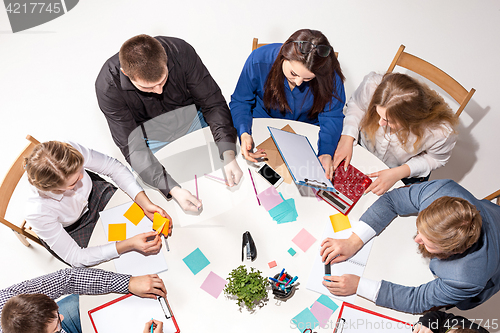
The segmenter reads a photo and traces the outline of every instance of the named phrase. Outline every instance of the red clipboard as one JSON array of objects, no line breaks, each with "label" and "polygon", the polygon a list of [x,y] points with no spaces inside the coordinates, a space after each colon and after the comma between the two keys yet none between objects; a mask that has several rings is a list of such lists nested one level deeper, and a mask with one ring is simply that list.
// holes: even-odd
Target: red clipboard
[{"label": "red clipboard", "polygon": [[347,215],[364,193],[365,190],[369,187],[372,182],[370,178],[350,164],[345,172],[344,165],[345,161],[342,161],[335,171],[333,179],[334,192],[322,190],[317,193],[318,196],[333,207],[337,209],[341,214]]},{"label": "red clipboard", "polygon": [[[127,323],[132,322],[138,327],[140,327],[139,332],[143,330],[145,323],[151,319],[152,313],[156,314],[154,319],[164,322],[164,333],[180,333],[179,327],[168,302],[167,298],[158,297],[156,299],[141,298],[129,293],[116,299],[88,311],[89,316],[93,326],[95,333],[104,333],[122,331],[129,331],[130,327],[128,325],[126,330],[122,330],[114,325],[127,325]],[[149,309],[146,316],[141,316],[140,310]],[[149,312],[150,309],[154,309],[154,312]]]},{"label": "red clipboard", "polygon": [[[369,314],[372,318],[380,320],[373,320],[371,324],[367,321],[365,322],[364,327],[360,327],[352,328],[351,331],[366,332],[366,333],[375,332],[406,332],[411,333],[413,325],[409,323],[383,315],[378,313],[352,304],[345,302],[343,302],[339,312],[339,316],[333,332],[336,333],[341,333],[348,330],[344,330],[346,321],[351,319],[351,323],[361,324],[359,320],[360,316],[350,317],[357,311],[364,314]],[[347,319],[342,316],[346,314],[346,312],[349,312],[348,317]],[[382,320],[384,320],[386,326],[384,330]],[[392,328],[402,328],[398,330]],[[390,325],[391,329],[387,326]],[[369,329],[370,326],[372,330]]]}]

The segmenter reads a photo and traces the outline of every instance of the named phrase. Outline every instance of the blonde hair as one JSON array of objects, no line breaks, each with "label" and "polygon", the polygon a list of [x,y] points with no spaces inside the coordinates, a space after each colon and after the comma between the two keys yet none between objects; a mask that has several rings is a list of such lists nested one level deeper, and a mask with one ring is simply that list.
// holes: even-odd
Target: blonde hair
[{"label": "blonde hair", "polygon": [[416,135],[416,140],[413,145],[413,150],[416,151],[423,145],[422,139],[424,134],[427,129],[433,129],[445,124],[449,125],[453,130],[458,123],[458,119],[444,100],[439,94],[424,84],[407,75],[398,73],[386,73],[381,82],[376,89],[368,107],[367,111],[360,125],[360,129],[364,130],[369,141],[375,143],[375,133],[380,127],[379,123],[380,117],[377,112],[376,106],[386,107],[386,118],[390,121],[396,123],[401,127],[396,134],[401,144],[406,151],[411,152],[407,146],[410,133]]},{"label": "blonde hair", "polygon": [[57,141],[50,141],[39,144],[35,147],[29,157],[25,159],[25,168],[29,182],[39,190],[50,191],[55,189],[64,185],[68,177],[80,171],[83,166],[84,159],[81,153],[69,144]]},{"label": "blonde hair", "polygon": [[416,224],[418,231],[430,241],[435,244],[445,253],[462,253],[478,241],[481,233],[482,219],[480,214],[476,207],[463,198],[445,196],[437,199],[417,216]]}]

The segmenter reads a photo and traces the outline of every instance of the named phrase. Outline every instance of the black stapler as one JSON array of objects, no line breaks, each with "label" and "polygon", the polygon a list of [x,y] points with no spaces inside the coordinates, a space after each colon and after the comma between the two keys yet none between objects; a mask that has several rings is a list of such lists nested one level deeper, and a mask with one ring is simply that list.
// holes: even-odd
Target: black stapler
[{"label": "black stapler", "polygon": [[245,253],[246,251],[246,256],[248,260],[254,261],[256,259],[257,253],[256,247],[253,239],[249,231],[247,231],[243,234],[242,249],[242,261],[244,261]]}]

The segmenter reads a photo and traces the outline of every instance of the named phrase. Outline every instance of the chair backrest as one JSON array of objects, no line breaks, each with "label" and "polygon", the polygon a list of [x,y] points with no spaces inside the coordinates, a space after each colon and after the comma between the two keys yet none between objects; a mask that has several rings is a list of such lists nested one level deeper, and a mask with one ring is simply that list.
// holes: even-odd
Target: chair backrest
[{"label": "chair backrest", "polygon": [[498,191],[494,192],[483,199],[490,201],[496,198],[497,198],[497,204],[499,203],[500,195],[500,190],[496,190]]},{"label": "chair backrest", "polygon": [[34,232],[28,229],[24,228],[24,222],[20,227],[6,220],[5,217],[10,200],[20,180],[24,173],[24,158],[29,156],[33,149],[40,142],[29,135],[25,138],[30,141],[30,142],[17,158],[8,171],[0,186],[0,222],[4,224],[19,234],[36,242],[42,244]]},{"label": "chair backrest", "polygon": [[459,116],[475,92],[473,87],[469,92],[453,78],[440,69],[424,60],[406,52],[404,52],[405,46],[401,45],[392,62],[387,71],[389,74],[393,71],[396,65],[410,70],[428,79],[440,87],[461,105],[456,112],[456,116]]},{"label": "chair backrest", "polygon": [[258,38],[253,38],[252,48],[252,52],[253,51],[258,48],[262,46],[267,45],[267,43],[260,43],[259,45],[258,40]]},{"label": "chair backrest", "polygon": [[[253,38],[252,48],[252,52],[253,51],[258,48],[262,46],[267,45],[267,43],[258,43],[258,38]],[[335,52],[335,55],[338,59],[338,52]]]}]

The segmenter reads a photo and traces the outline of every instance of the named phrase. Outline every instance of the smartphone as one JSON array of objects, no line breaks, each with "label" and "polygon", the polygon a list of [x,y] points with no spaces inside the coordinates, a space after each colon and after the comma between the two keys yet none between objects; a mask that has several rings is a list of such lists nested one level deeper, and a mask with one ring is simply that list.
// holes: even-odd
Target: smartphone
[{"label": "smartphone", "polygon": [[264,162],[259,168],[257,171],[258,173],[272,185],[275,187],[277,187],[283,182],[283,178],[277,173],[268,165]]}]

